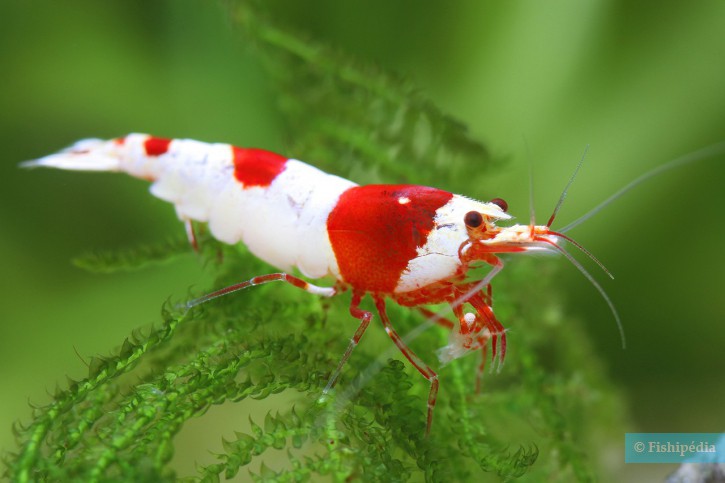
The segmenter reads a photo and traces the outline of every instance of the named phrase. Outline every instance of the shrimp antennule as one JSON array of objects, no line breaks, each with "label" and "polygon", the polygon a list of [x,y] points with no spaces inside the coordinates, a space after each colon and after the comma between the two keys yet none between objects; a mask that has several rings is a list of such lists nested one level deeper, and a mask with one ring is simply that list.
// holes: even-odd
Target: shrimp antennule
[{"label": "shrimp antennule", "polygon": [[[585,277],[598,291],[609,307],[615,319],[619,331],[623,350],[626,346],[626,339],[621,319],[613,303],[603,288],[585,268],[581,263],[577,260],[567,251],[548,236],[559,237],[570,243],[578,249],[601,268],[610,278],[614,278],[612,274],[601,261],[600,261],[588,250],[571,238],[563,234],[567,227],[557,232],[549,229],[553,223],[568,193],[568,191],[576,178],[583,164],[589,149],[588,143],[574,171],[568,181],[559,198],[550,218],[545,226],[547,231],[545,235],[533,236],[534,223],[533,218],[533,207],[531,212],[532,219],[531,223],[532,235],[533,241],[549,244],[556,251],[565,256]],[[594,214],[590,212],[580,222]],[[616,194],[617,198],[621,193]]]},{"label": "shrimp antennule", "polygon": [[[623,349],[626,349],[626,339],[621,319],[612,301],[603,288],[589,272],[583,267],[579,261],[574,258],[571,254],[562,247],[550,239],[543,237],[537,237],[537,241],[547,243],[553,247],[557,251],[566,257],[587,279],[597,290],[610,308],[610,310],[614,317],[618,328]],[[582,247],[582,249],[586,254],[587,253]],[[597,260],[592,257],[595,261]]]},{"label": "shrimp antennule", "polygon": [[[570,237],[561,233],[562,232],[549,231],[549,235],[562,238],[573,245],[583,253],[595,263],[612,279],[614,279],[613,275],[601,261],[588,250],[580,244]],[[536,237],[537,240],[540,237]]]},{"label": "shrimp antennule", "polygon": [[555,218],[559,211],[567,195],[568,191],[570,187],[573,183],[581,168],[585,159],[589,149],[589,145],[587,144],[580,160],[562,192],[556,205],[545,227],[550,227],[553,223]]}]

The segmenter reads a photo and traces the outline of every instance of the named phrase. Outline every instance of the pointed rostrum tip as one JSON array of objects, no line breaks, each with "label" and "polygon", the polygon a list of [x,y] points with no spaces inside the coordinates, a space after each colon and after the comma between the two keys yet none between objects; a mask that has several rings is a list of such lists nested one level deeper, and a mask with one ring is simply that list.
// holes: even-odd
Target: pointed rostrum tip
[{"label": "pointed rostrum tip", "polygon": [[35,160],[25,161],[19,164],[20,168],[31,169],[42,167],[70,170],[87,171],[116,171],[119,169],[120,161],[118,153],[114,153],[112,149],[106,149],[107,142],[95,139],[87,139],[77,142],[72,146],[58,153],[49,155]]},{"label": "pointed rostrum tip", "polygon": [[18,166],[21,168],[26,169],[32,169],[40,167],[44,166],[43,165],[42,161],[43,160],[40,159],[36,160],[30,160],[21,162]]}]

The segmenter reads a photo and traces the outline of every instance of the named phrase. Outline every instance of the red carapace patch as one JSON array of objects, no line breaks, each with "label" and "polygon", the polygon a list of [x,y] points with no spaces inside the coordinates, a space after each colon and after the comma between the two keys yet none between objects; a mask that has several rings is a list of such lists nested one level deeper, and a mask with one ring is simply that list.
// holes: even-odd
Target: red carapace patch
[{"label": "red carapace patch", "polygon": [[241,148],[232,146],[235,170],[234,174],[236,179],[242,183],[245,187],[268,187],[274,180],[285,168],[287,158],[275,153],[261,149],[251,148]]},{"label": "red carapace patch", "polygon": [[172,140],[170,139],[154,137],[149,137],[144,143],[144,148],[147,156],[160,156],[166,153]]},{"label": "red carapace patch", "polygon": [[433,188],[410,185],[369,185],[352,188],[343,193],[328,218],[327,225],[329,237],[343,280],[357,289],[368,292],[392,294],[409,261],[417,255],[417,248],[425,244],[429,233],[433,229],[436,210],[445,204],[453,197],[452,193]]}]

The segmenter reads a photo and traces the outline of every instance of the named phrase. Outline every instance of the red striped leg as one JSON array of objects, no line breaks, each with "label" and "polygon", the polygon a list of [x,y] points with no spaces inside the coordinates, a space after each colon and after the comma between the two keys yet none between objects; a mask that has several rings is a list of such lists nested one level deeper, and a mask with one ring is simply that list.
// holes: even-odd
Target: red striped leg
[{"label": "red striped leg", "polygon": [[476,384],[475,388],[477,394],[481,393],[482,387],[483,376],[485,368],[487,356],[487,349],[488,347],[487,340],[484,340],[481,345],[482,356],[480,364],[478,366],[476,376]]},{"label": "red striped leg", "polygon": [[247,281],[232,285],[187,302],[185,307],[188,309],[199,305],[215,298],[250,287],[276,281],[283,281],[313,294],[328,297],[336,296],[337,290],[335,287],[320,287],[309,283],[297,277],[284,273],[274,273],[266,275],[255,277]]},{"label": "red striped leg", "polygon": [[184,219],[183,221],[185,228],[187,238],[194,251],[198,253],[199,251],[199,247],[196,235],[192,221],[189,219]]},{"label": "red striped leg", "polygon": [[428,399],[428,409],[426,429],[426,436],[430,434],[432,424],[433,412],[437,399],[437,395],[439,384],[438,375],[419,358],[404,342],[393,328],[385,310],[385,302],[382,297],[374,296],[375,302],[386,332],[402,353],[410,362],[430,383],[430,389]]},{"label": "red striped leg", "polygon": [[482,320],[489,331],[492,340],[491,344],[492,348],[492,359],[496,358],[498,347],[499,364],[503,363],[505,358],[507,345],[505,329],[496,318],[490,306],[484,300],[485,296],[481,293],[477,293],[467,301],[476,309],[478,315]]},{"label": "red striped leg", "polygon": [[357,292],[353,292],[351,304],[349,309],[352,316],[360,320],[360,324],[338,365],[323,391],[325,395],[337,382],[341,373],[342,369],[360,340],[368,326],[373,316],[371,312],[360,309],[359,306],[364,293]]},{"label": "red striped leg", "polygon": [[[482,352],[482,360],[477,368],[476,381],[476,393],[481,393],[483,375],[485,368],[487,354],[488,340],[491,336],[486,326],[481,328],[479,321],[476,319],[476,325],[470,324],[465,320],[465,316],[462,305],[453,306],[453,310],[456,316],[459,320],[462,334],[468,334],[472,329],[474,333],[470,335],[471,339],[467,348],[480,347]],[[490,301],[490,283],[489,288],[484,298],[487,296]]]},{"label": "red striped leg", "polygon": [[490,282],[487,286],[486,291],[486,295],[484,299],[485,303],[491,307],[491,309],[493,305],[492,292],[492,286]]},{"label": "red striped leg", "polygon": [[461,334],[468,334],[473,327],[469,326],[465,319],[465,315],[463,309],[463,303],[458,305],[452,305],[452,310],[457,319],[459,320],[460,328],[459,330]]}]

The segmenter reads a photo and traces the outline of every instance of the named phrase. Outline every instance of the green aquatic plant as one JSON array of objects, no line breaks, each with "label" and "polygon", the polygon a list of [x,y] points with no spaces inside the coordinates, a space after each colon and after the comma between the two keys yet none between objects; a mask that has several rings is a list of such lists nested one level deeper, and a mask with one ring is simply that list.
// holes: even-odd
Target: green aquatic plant
[{"label": "green aquatic plant", "polygon": [[[260,287],[217,299],[187,312],[179,302],[205,292],[199,289],[164,304],[160,322],[153,328],[133,333],[106,357],[89,360],[87,376],[56,391],[50,403],[33,408],[31,421],[17,425],[18,452],[6,456],[6,476],[14,481],[163,481],[186,477],[218,482],[247,471],[257,481],[301,481],[326,476],[334,481],[355,479],[389,481],[462,481],[487,477],[508,481],[526,474],[545,480],[593,480],[603,469],[598,455],[620,439],[621,406],[616,393],[603,374],[580,322],[563,316],[555,288],[532,288],[532,274],[545,275],[552,265],[525,261],[511,265],[495,282],[495,310],[509,328],[510,354],[501,371],[486,373],[482,392],[475,392],[476,356],[459,359],[440,369],[441,390],[430,437],[425,437],[427,382],[403,360],[379,327],[372,327],[350,359],[335,390],[323,397],[322,391],[357,324],[347,315],[348,295],[327,301],[283,285]],[[463,124],[445,115],[410,83],[328,47],[272,20],[259,2],[224,3],[245,41],[264,61],[278,86],[280,105],[295,136],[290,153],[303,159],[328,160],[320,166],[364,183],[380,179],[439,185],[464,192],[476,180],[466,177],[466,167],[475,162],[477,173],[495,167],[483,145],[469,137]],[[263,420],[251,419],[251,430],[237,429],[211,463],[199,464],[197,475],[177,474],[173,465],[175,438],[191,418],[204,418],[210,408],[248,400],[272,401]],[[240,274],[257,275],[271,270],[240,247],[224,246],[202,235],[200,255],[216,278],[208,291],[240,281]],[[134,268],[190,250],[179,240],[117,253],[99,253],[80,258],[76,264],[99,271]],[[447,331],[435,326],[411,341],[413,349],[431,363],[436,349],[447,344]],[[400,332],[410,332],[424,321],[409,311],[391,307],[390,315]]]}]

